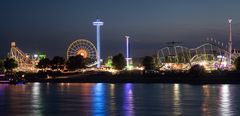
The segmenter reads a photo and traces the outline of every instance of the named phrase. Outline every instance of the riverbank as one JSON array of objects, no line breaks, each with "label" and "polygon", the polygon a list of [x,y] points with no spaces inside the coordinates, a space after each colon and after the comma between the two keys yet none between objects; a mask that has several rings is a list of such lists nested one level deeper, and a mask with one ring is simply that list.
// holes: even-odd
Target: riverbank
[{"label": "riverbank", "polygon": [[182,72],[165,72],[163,73],[146,74],[136,73],[129,73],[119,74],[113,75],[109,73],[91,74],[85,75],[87,74],[78,74],[63,76],[58,76],[50,78],[28,78],[27,81],[30,82],[52,83],[174,83],[195,84],[240,84],[240,73],[238,72],[223,72],[200,74],[190,74]]}]

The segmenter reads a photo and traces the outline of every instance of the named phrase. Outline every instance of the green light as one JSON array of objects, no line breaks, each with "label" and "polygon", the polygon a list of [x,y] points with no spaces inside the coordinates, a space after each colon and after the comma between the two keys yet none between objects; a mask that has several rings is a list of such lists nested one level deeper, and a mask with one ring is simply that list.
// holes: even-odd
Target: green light
[{"label": "green light", "polygon": [[40,53],[39,51],[38,56],[38,58],[39,60],[44,59],[46,58],[46,54],[44,53]]},{"label": "green light", "polygon": [[109,57],[108,56],[107,61],[105,64],[106,67],[112,68],[113,67],[112,64],[112,59],[113,58]]}]

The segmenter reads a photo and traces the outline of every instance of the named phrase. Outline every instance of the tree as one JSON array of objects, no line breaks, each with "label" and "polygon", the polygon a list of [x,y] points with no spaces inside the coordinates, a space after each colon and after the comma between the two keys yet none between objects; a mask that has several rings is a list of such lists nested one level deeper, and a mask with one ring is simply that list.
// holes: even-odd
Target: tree
[{"label": "tree", "polygon": [[84,60],[86,65],[87,64],[93,64],[96,60],[97,59],[86,58]]},{"label": "tree", "polygon": [[82,57],[84,56],[78,55],[77,56],[73,56],[69,58],[66,64],[66,65],[69,70],[73,70],[85,68],[86,67],[86,63],[84,58]]},{"label": "tree", "polygon": [[42,69],[44,72],[45,70],[45,69],[50,67],[50,60],[47,58],[43,58],[45,59],[41,59],[38,63],[36,67]]},{"label": "tree", "polygon": [[65,62],[64,58],[59,56],[55,56],[51,61],[50,63],[51,65],[51,69],[53,70],[57,69],[58,70],[62,70],[64,67]]},{"label": "tree", "polygon": [[143,67],[144,65],[145,70],[154,70],[156,68],[156,64],[153,57],[149,56],[148,56],[144,57],[144,58],[142,62]]},{"label": "tree", "polygon": [[0,59],[0,73],[3,73],[5,69],[4,66],[4,61]]},{"label": "tree", "polygon": [[17,68],[18,66],[18,64],[16,60],[12,58],[7,58],[4,62],[4,66],[7,71],[8,72],[12,73],[14,68]]},{"label": "tree", "polygon": [[197,77],[202,76],[206,73],[206,71],[204,67],[204,66],[197,64],[195,65],[193,65],[189,70],[189,74],[190,74]]},{"label": "tree", "polygon": [[126,65],[126,61],[123,55],[123,54],[120,53],[118,54],[114,56],[113,55],[112,63],[113,67],[118,70],[120,70],[124,69]]},{"label": "tree", "polygon": [[240,71],[240,57],[238,57],[234,62],[235,67],[236,71]]}]

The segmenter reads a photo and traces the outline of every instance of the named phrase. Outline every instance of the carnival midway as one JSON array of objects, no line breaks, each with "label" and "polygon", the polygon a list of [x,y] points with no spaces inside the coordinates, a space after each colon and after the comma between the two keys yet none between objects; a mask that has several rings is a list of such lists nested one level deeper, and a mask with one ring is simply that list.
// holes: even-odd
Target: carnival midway
[{"label": "carnival midway", "polygon": [[[238,50],[234,49],[232,45],[232,31],[231,27],[232,19],[228,19],[229,29],[229,34],[228,43],[221,42],[214,38],[205,38],[205,43],[194,48],[189,48],[185,46],[181,46],[178,42],[169,42],[168,46],[156,50],[157,52],[152,56],[154,60],[156,67],[154,70],[166,71],[169,70],[176,70],[180,71],[189,70],[192,66],[197,64],[203,66],[206,70],[210,71],[215,70],[234,70],[233,62],[240,56]],[[107,47],[105,46],[101,46],[101,26],[105,25],[100,19],[96,19],[92,24],[96,27],[96,41],[95,43],[88,40],[89,39],[81,38],[77,39],[71,43],[68,47],[66,45],[66,55],[64,60],[68,61],[72,57],[79,55],[88,60],[84,69],[77,71],[90,70],[116,72],[115,68],[111,65],[113,56],[108,57],[108,59],[104,60],[101,57],[101,47]],[[18,67],[13,70],[19,73],[19,71],[28,72],[37,72],[40,70],[37,66],[41,60],[46,59],[46,54],[42,53],[30,54],[26,53],[20,49],[16,42],[11,42],[10,50],[7,57],[14,59],[17,63]],[[126,65],[121,70],[143,70],[145,67],[141,64],[134,65],[134,60],[130,54],[130,48],[129,46],[131,38],[128,36],[123,37],[126,41],[126,51],[125,57]],[[67,69],[66,62],[59,71],[66,73],[73,72]]]}]

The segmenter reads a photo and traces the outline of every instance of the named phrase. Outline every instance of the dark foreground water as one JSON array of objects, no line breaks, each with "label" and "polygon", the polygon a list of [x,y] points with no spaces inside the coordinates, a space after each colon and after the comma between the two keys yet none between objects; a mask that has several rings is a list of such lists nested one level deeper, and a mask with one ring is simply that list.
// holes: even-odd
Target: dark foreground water
[{"label": "dark foreground water", "polygon": [[47,115],[52,116],[58,116],[65,115],[71,116],[75,115],[80,116],[91,115],[102,116],[109,115],[113,116],[117,115],[122,116],[147,116],[156,115],[156,116],[163,115],[211,115],[217,116],[240,115],[240,85],[199,85],[165,84],[104,84],[100,83],[94,84],[77,84],[73,83],[57,84],[49,84],[31,83],[33,84],[19,85],[6,85],[0,84],[0,116],[11,116],[15,115],[24,116],[43,116]]}]

